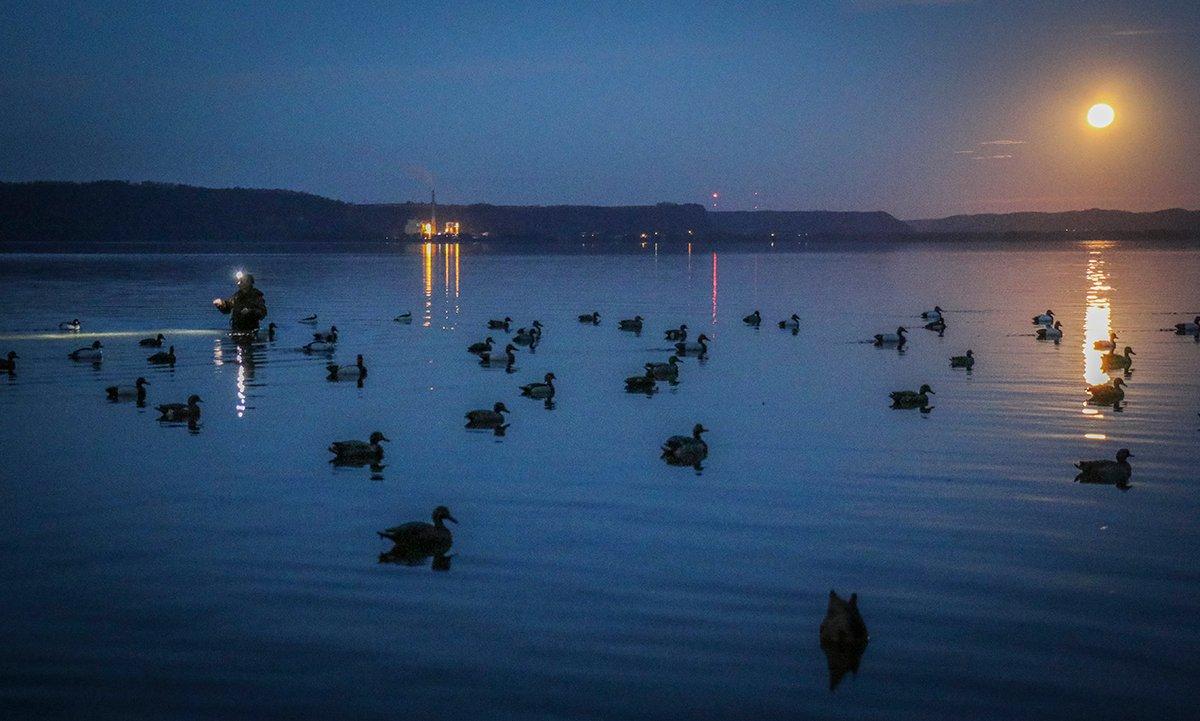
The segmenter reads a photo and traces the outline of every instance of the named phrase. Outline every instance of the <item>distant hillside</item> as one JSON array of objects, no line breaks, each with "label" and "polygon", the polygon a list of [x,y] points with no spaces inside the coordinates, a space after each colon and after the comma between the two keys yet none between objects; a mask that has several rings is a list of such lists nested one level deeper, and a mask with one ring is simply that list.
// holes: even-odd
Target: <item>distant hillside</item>
[{"label": "distant hillside", "polygon": [[884,211],[865,212],[800,211],[718,211],[709,213],[714,231],[724,234],[754,235],[759,236],[774,233],[782,235],[815,234],[825,235],[898,234],[912,233],[912,229],[905,223]]},{"label": "distant hillside", "polygon": [[1173,209],[1150,212],[1134,212],[1114,210],[1091,209],[1087,210],[1052,213],[1026,212],[999,214],[959,215],[938,219],[910,220],[906,223],[919,233],[1097,233],[1145,233],[1159,231],[1187,231],[1200,232],[1200,211]]}]

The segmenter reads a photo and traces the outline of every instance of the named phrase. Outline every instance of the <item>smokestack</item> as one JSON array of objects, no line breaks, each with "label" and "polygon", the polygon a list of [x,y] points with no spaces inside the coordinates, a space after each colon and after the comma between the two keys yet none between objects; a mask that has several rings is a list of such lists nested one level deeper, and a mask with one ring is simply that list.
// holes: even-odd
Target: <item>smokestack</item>
[{"label": "smokestack", "polygon": [[436,191],[431,188],[431,226],[433,235],[437,235],[438,231],[436,209]]}]

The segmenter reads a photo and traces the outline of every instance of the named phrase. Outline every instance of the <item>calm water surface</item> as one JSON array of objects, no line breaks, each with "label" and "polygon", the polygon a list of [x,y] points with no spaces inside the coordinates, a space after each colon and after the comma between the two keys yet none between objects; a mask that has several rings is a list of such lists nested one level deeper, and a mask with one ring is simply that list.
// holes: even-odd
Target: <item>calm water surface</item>
[{"label": "calm water surface", "polygon": [[[890,718],[1187,718],[1193,709],[1200,643],[1199,342],[1160,330],[1200,314],[1199,251],[1092,242],[1050,249],[913,247],[887,252],[512,255],[444,245],[356,255],[0,255],[0,352],[19,352],[18,373],[0,380],[4,532],[0,538],[0,708],[8,718]],[[834,690],[817,634],[830,588],[856,593],[872,639],[860,663]],[[378,529],[428,516],[441,503],[459,518],[451,557],[410,566],[382,563]],[[235,268],[254,272],[280,330],[276,341],[238,347],[209,301],[229,293]],[[713,338],[707,361],[685,360],[680,383],[651,397],[625,394],[621,380],[670,354],[661,330],[683,322]],[[514,372],[479,368],[464,347],[486,336],[485,320],[506,315],[547,326],[536,352],[520,351]],[[1114,329],[1137,351],[1123,411],[1085,406],[1084,384],[1107,380],[1089,344]],[[362,353],[371,372],[364,386],[324,381],[326,358],[297,351],[313,330],[295,321],[311,312],[342,330],[338,362]],[[102,389],[146,375],[151,404],[202,395],[206,410],[197,430],[157,423],[154,410],[107,403]],[[392,438],[382,471],[330,466],[327,443],[379,430]],[[1132,489],[1072,483],[1078,458],[1109,458],[1122,446],[1135,452]],[[700,420],[709,428],[710,456],[701,471],[664,465],[657,444]],[[463,412],[498,401],[512,408],[511,426],[503,437],[463,429]],[[888,409],[887,392],[928,383],[937,391],[932,413]],[[136,339],[162,329],[178,349],[175,368],[150,368]],[[518,396],[516,386],[555,372],[560,390],[553,408]],[[1035,341],[1029,317],[1052,307],[1067,330],[1062,344]],[[798,312],[801,333],[744,327],[741,317],[758,307],[768,323]],[[861,342],[903,324],[914,330],[904,354]],[[917,313],[938,303],[949,311],[945,337],[921,329]],[[107,350],[101,365],[68,361],[66,353],[99,337]],[[949,369],[947,359],[972,347],[980,361],[971,374]],[[643,335],[617,332],[617,318],[645,315]],[[78,316],[85,332],[70,336],[51,329]],[[575,315],[597,309],[602,325],[580,326]],[[390,320],[412,310],[412,326]]]}]

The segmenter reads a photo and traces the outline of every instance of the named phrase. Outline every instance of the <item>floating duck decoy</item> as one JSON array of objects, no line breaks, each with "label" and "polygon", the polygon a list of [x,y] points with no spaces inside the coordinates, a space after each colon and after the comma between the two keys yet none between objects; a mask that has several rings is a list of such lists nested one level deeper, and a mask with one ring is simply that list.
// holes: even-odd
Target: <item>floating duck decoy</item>
[{"label": "floating duck decoy", "polygon": [[938,332],[939,335],[944,334],[947,327],[947,325],[943,319],[938,319],[938,320],[930,322],[924,325],[924,329]]},{"label": "floating duck decoy", "polygon": [[653,371],[647,367],[645,374],[636,376],[627,377],[625,380],[625,388],[627,392],[653,394],[657,389],[657,385]]},{"label": "floating duck decoy", "polygon": [[1088,402],[1095,405],[1113,405],[1118,403],[1124,399],[1125,393],[1122,387],[1126,382],[1120,377],[1112,379],[1109,383],[1090,385],[1086,388],[1089,396]]},{"label": "floating duck decoy", "polygon": [[939,306],[935,305],[934,309],[930,311],[925,311],[921,313],[921,319],[928,321],[935,321],[942,320],[943,314],[943,309]]},{"label": "floating duck decoy", "polygon": [[487,328],[508,331],[512,320],[510,317],[506,317],[502,320],[489,320],[487,323]]},{"label": "floating duck decoy", "polygon": [[1132,469],[1127,459],[1134,456],[1128,449],[1120,449],[1116,455],[1116,460],[1104,460],[1080,461],[1074,465],[1079,471],[1074,481],[1082,483],[1113,485],[1123,488],[1128,488]]},{"label": "floating duck decoy", "polygon": [[762,321],[760,312],[756,310],[752,313],[744,317],[743,322],[748,325],[755,326],[760,326]]},{"label": "floating duck decoy", "polygon": [[1126,346],[1123,354],[1116,354],[1113,350],[1101,356],[1101,371],[1106,372],[1117,370],[1122,370],[1127,371],[1131,368],[1132,360],[1131,356],[1136,354],[1131,347]]},{"label": "floating duck decoy", "polygon": [[57,326],[61,330],[76,332],[81,331],[81,323],[78,318],[71,321],[61,323]]},{"label": "floating duck decoy", "polygon": [[852,593],[847,601],[841,598],[831,589],[826,615],[820,625],[819,633],[820,645],[826,655],[830,678],[830,691],[834,690],[847,672],[856,675],[863,654],[869,642],[868,632],[857,606],[857,595]]},{"label": "floating duck decoy", "polygon": [[667,362],[659,363],[649,363],[645,364],[646,370],[656,379],[674,380],[678,377],[679,371],[679,356],[673,355],[668,358]]},{"label": "floating duck decoy", "polygon": [[376,463],[384,457],[384,451],[380,443],[389,441],[382,432],[376,431],[369,436],[369,441],[351,440],[332,442],[328,449],[335,456],[330,462],[344,464],[359,464]]},{"label": "floating duck decoy", "polygon": [[688,327],[686,324],[682,324],[678,329],[670,329],[665,332],[664,336],[665,340],[674,341],[686,341],[688,333]]},{"label": "floating duck decoy", "polygon": [[472,410],[467,412],[465,416],[468,428],[489,428],[494,429],[507,427],[503,413],[509,413],[509,411],[503,402],[496,402],[491,410],[486,409]]},{"label": "floating duck decoy", "polygon": [[778,326],[781,329],[798,330],[800,323],[800,319],[797,314],[793,314],[787,319],[779,321]]},{"label": "floating duck decoy", "polygon": [[537,339],[540,339],[543,331],[543,326],[540,321],[535,319],[532,323],[530,330],[535,335]]},{"label": "floating duck decoy", "polygon": [[162,347],[165,338],[164,334],[160,333],[155,337],[150,337],[139,340],[139,346],[144,347]]},{"label": "floating duck decoy", "polygon": [[1037,315],[1032,318],[1032,324],[1037,325],[1050,326],[1055,323],[1054,311],[1048,309],[1044,314]]},{"label": "floating duck decoy", "polygon": [[100,340],[95,340],[91,346],[77,349],[68,354],[68,357],[74,360],[85,360],[98,361],[102,360],[103,354],[103,345]]},{"label": "floating duck decoy", "polygon": [[973,351],[969,349],[967,350],[965,355],[951,357],[950,362],[950,368],[964,368],[969,370],[972,369],[975,362]]},{"label": "floating duck decoy", "polygon": [[354,365],[340,365],[331,363],[326,366],[327,372],[327,379],[332,381],[345,380],[356,380],[360,381],[364,380],[367,375],[367,369],[364,364],[363,356],[358,354]]},{"label": "floating duck decoy", "polygon": [[1108,340],[1098,340],[1094,342],[1093,349],[1098,350],[1115,350],[1117,346],[1116,342],[1118,337],[1115,332],[1110,331],[1109,338]]},{"label": "floating duck decoy", "polygon": [[515,364],[515,352],[517,349],[514,344],[510,343],[506,345],[503,353],[494,350],[485,352],[480,355],[480,364],[486,366],[493,366],[504,365],[510,367]]},{"label": "floating duck decoy", "polygon": [[661,446],[661,457],[671,465],[696,466],[707,457],[708,451],[707,444],[700,435],[709,431],[698,423],[694,426],[691,436],[676,435],[667,439]]},{"label": "floating duck decoy", "polygon": [[544,374],[544,382],[528,384],[520,387],[522,396],[538,399],[547,399],[552,398],[555,394],[555,390],[553,382],[556,378],[553,372]]},{"label": "floating duck decoy", "polygon": [[0,370],[11,374],[15,372],[16,368],[15,359],[19,358],[19,355],[14,351],[10,351],[5,358],[0,358]]},{"label": "floating duck decoy", "polygon": [[174,346],[170,346],[167,352],[163,352],[161,351],[148,357],[147,360],[150,364],[161,365],[174,365],[176,361],[176,358]]},{"label": "floating duck decoy", "polygon": [[900,326],[895,333],[876,334],[874,337],[874,346],[903,346],[907,341],[906,335],[907,331],[906,327]]},{"label": "floating duck decoy", "polygon": [[640,332],[643,328],[643,317],[637,314],[633,319],[621,319],[618,324],[619,330]]},{"label": "floating duck decoy", "polygon": [[523,328],[519,328],[513,337],[513,343],[520,345],[533,345],[537,340],[537,334],[529,329]]},{"label": "floating duck decoy", "polygon": [[312,325],[316,323],[319,317],[315,314],[299,319],[299,323]]},{"label": "floating duck decoy", "polygon": [[145,386],[150,384],[144,377],[137,378],[133,387],[112,386],[105,389],[108,399],[112,401],[117,401],[136,400],[139,405],[144,404],[146,397]]},{"label": "floating duck decoy", "polygon": [[398,546],[411,547],[449,547],[452,543],[452,535],[450,530],[444,526],[444,521],[458,523],[446,506],[438,506],[432,513],[432,523],[420,522],[409,522],[378,532],[380,537],[391,541]]},{"label": "floating duck decoy", "polygon": [[695,342],[681,341],[675,345],[677,355],[696,355],[702,357],[706,355],[708,348],[707,343],[710,339],[706,335],[702,333],[697,338]]},{"label": "floating duck decoy", "polygon": [[159,420],[172,421],[194,421],[199,419],[201,412],[199,405],[202,401],[199,396],[192,394],[188,399],[186,403],[177,403],[160,405],[156,407],[157,411],[161,414]]},{"label": "floating duck decoy", "polygon": [[1176,334],[1185,335],[1200,334],[1200,316],[1197,316],[1192,322],[1179,323],[1174,326]]},{"label": "floating duck decoy", "polygon": [[313,341],[321,341],[332,344],[334,344],[338,341],[339,332],[336,325],[332,325],[328,331],[319,331],[313,333]]},{"label": "floating duck decoy", "polygon": [[928,384],[924,384],[918,391],[905,390],[892,392],[888,395],[892,401],[892,407],[902,409],[920,408],[927,407],[929,403],[928,396],[934,393]]},{"label": "floating duck decoy", "polygon": [[1058,341],[1063,338],[1063,331],[1061,321],[1054,321],[1053,326],[1044,326],[1037,329],[1036,336],[1038,340],[1051,340]]},{"label": "floating duck decoy", "polygon": [[597,325],[600,323],[600,315],[597,311],[590,314],[583,314],[578,316],[579,323],[587,323]]},{"label": "floating duck decoy", "polygon": [[314,340],[304,345],[301,349],[306,353],[330,353],[337,349],[336,337],[334,340]]},{"label": "floating duck decoy", "polygon": [[490,352],[494,344],[492,337],[488,336],[484,341],[471,344],[467,349],[470,354],[481,355]]},{"label": "floating duck decoy", "polygon": [[394,319],[394,322],[405,324],[411,323],[413,319],[413,316],[411,312],[406,312],[396,316]]},{"label": "floating duck decoy", "polygon": [[260,336],[264,336],[269,340],[274,340],[276,335],[277,326],[273,321],[265,327],[261,327],[257,329],[256,334]]}]

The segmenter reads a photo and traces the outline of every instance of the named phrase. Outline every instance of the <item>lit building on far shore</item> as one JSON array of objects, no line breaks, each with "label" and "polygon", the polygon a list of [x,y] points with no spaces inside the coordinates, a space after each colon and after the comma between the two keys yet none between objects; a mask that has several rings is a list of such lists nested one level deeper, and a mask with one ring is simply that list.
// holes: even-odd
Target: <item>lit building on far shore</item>
[{"label": "lit building on far shore", "polygon": [[436,196],[431,190],[430,215],[428,221],[417,218],[410,218],[406,221],[404,232],[405,236],[419,236],[427,240],[437,237],[458,237],[461,231],[459,221],[445,221],[442,226],[441,232],[438,232],[438,224],[437,215]]}]

